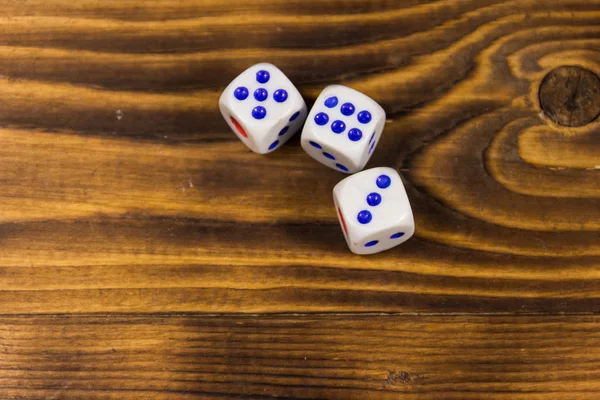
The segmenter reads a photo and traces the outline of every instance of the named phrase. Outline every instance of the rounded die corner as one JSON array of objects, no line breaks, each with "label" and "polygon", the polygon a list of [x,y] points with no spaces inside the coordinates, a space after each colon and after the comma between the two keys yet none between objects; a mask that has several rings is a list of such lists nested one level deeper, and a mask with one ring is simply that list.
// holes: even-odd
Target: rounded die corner
[{"label": "rounded die corner", "polygon": [[274,63],[267,61],[262,61],[260,62],[255,64],[251,67],[267,66],[271,67],[275,67],[275,68],[279,69]]},{"label": "rounded die corner", "polygon": [[343,89],[345,89],[349,87],[339,84],[332,84],[330,85],[329,85],[324,88],[323,89],[320,94],[319,97],[323,94],[328,92],[332,90]]},{"label": "rounded die corner", "polygon": [[231,83],[227,85],[223,91],[222,91],[220,96],[219,97],[218,104],[220,108],[220,109],[227,104],[227,97],[229,93],[230,89],[229,91],[232,81]]},{"label": "rounded die corner", "polygon": [[273,68],[281,72],[281,70],[274,64],[270,62],[262,61],[261,62],[251,65],[240,74],[241,75],[252,72],[255,70],[266,68]]}]

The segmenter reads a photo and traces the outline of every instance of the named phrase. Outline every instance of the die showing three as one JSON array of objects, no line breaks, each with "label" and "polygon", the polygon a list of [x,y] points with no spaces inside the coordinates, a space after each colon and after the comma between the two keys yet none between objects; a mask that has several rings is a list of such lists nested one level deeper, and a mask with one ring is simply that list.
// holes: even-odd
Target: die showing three
[{"label": "die showing three", "polygon": [[414,234],[414,220],[411,207],[402,181],[396,170],[384,166],[363,171],[346,178],[337,184],[333,191],[334,202],[338,213],[338,218],[348,245],[351,251],[357,254],[371,254],[386,250],[398,245],[409,239]]}]

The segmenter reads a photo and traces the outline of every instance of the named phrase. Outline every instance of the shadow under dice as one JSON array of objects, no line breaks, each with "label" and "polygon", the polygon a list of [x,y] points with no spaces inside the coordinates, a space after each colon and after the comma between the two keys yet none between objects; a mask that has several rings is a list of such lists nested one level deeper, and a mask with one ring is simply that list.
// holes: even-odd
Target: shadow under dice
[{"label": "shadow under dice", "polygon": [[333,191],[334,201],[341,227],[349,247],[352,252],[363,255],[377,253],[394,247],[408,240],[414,233],[414,220],[412,210],[403,184],[399,175],[393,168],[380,167],[367,170],[348,177],[337,184]]},{"label": "shadow under dice", "polygon": [[260,63],[249,68],[243,72],[229,84],[220,97],[219,104],[220,111],[227,122],[243,143],[256,153],[263,154],[270,152],[278,148],[289,139],[302,127],[307,111],[306,105],[299,92],[289,79],[274,65],[267,63]]},{"label": "shadow under dice", "polygon": [[370,158],[379,140],[384,128],[386,116],[382,107],[372,99],[362,93],[348,87],[337,85],[331,85],[324,89],[317,99],[307,118],[302,134],[302,147],[309,155],[321,163],[339,171],[347,173],[353,173],[362,170]]}]

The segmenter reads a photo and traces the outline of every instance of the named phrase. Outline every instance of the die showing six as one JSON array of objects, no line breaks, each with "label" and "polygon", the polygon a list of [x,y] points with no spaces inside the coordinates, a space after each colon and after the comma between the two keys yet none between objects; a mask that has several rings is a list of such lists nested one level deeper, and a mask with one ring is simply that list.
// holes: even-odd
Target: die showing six
[{"label": "die showing six", "polygon": [[319,162],[333,169],[348,173],[355,173],[362,170],[370,158],[382,134],[386,118],[385,111],[377,102],[364,94],[346,86],[338,85],[332,85],[325,88],[318,97],[309,113],[302,131],[301,144],[304,150],[313,158]]},{"label": "die showing six", "polygon": [[414,231],[414,221],[406,193],[397,172],[390,168],[376,168],[361,172],[371,156],[382,134],[386,118],[384,109],[372,99],[356,90],[340,85],[332,85],[325,88],[319,96],[309,114],[302,96],[290,80],[274,64],[260,63],[249,68],[232,81],[223,92],[219,100],[219,108],[225,120],[243,143],[253,151],[262,154],[276,150],[302,128],[301,144],[304,150],[317,161],[338,171],[354,174],[338,183],[334,189],[334,201],[345,238],[351,250],[357,254],[371,254],[389,249],[409,239]]}]

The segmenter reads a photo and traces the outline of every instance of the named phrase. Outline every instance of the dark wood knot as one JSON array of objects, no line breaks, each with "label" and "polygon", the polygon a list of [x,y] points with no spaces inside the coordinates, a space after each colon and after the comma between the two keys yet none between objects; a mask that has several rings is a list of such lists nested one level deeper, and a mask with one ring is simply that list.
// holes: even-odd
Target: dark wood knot
[{"label": "dark wood knot", "polygon": [[597,118],[600,113],[600,78],[592,72],[584,68],[573,66],[563,66],[550,71],[542,80],[539,90],[539,101],[544,114],[551,120],[558,124],[572,127],[585,125]]}]

